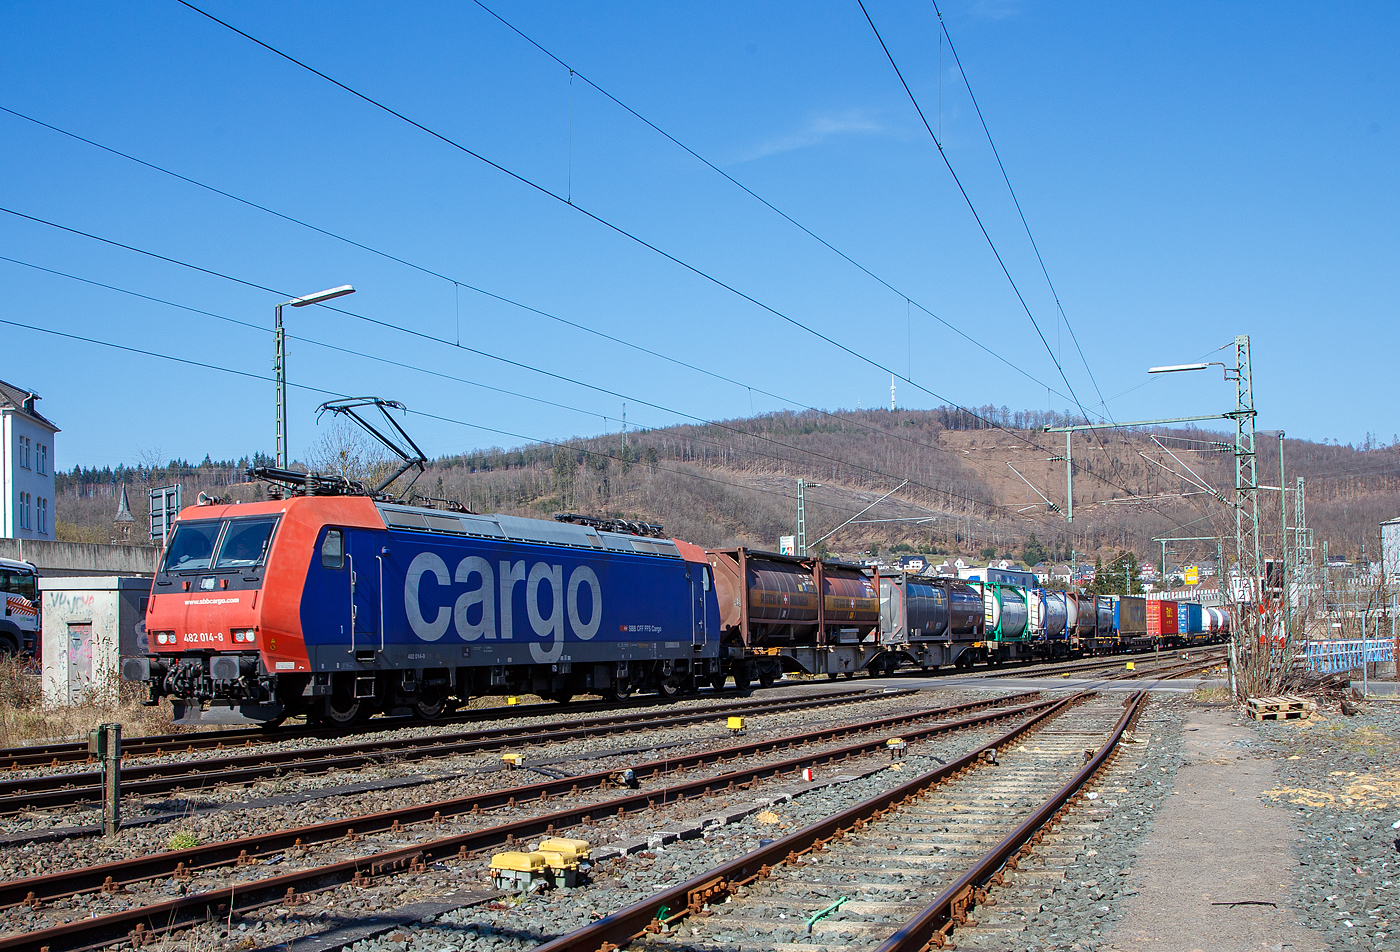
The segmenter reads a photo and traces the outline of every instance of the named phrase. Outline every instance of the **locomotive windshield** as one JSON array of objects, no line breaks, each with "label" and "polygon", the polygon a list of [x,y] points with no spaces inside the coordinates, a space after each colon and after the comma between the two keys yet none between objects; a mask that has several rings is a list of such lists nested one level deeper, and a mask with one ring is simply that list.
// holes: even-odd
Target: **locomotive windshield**
[{"label": "locomotive windshield", "polygon": [[210,520],[206,521],[182,523],[178,524],[169,544],[163,568],[166,572],[209,568],[216,540],[223,525],[222,521]]},{"label": "locomotive windshield", "polygon": [[276,522],[276,518],[231,520],[220,544],[214,567],[220,568],[254,566],[261,562],[266,552]]},{"label": "locomotive windshield", "polygon": [[224,520],[207,520],[179,523],[169,544],[163,568],[165,572],[249,567],[260,564],[264,559],[277,521],[276,517]]}]

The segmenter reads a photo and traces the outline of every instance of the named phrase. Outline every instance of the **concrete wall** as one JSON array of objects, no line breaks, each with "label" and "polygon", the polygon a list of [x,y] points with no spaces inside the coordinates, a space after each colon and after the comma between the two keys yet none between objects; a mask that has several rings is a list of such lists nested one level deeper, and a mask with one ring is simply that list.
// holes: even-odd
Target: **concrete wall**
[{"label": "concrete wall", "polygon": [[154,576],[160,554],[160,548],[146,546],[44,541],[0,538],[0,557],[33,562],[42,575],[67,576]]},{"label": "concrete wall", "polygon": [[143,656],[148,649],[141,602],[150,592],[149,579],[109,576],[105,577],[41,577],[39,583],[42,606],[42,690],[45,703],[60,705],[71,703],[94,691],[105,692],[114,689],[119,679],[122,658]]}]

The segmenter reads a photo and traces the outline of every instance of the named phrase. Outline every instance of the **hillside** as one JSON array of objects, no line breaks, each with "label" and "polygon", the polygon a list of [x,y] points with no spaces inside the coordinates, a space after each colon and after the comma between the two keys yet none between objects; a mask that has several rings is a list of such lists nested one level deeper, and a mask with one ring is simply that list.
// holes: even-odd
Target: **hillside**
[{"label": "hillside", "polygon": [[[987,407],[975,417],[958,410],[778,413],[699,426],[686,426],[478,452],[435,460],[413,489],[421,495],[459,500],[471,509],[547,517],[564,510],[661,522],[671,534],[708,546],[745,544],[772,549],[797,526],[797,478],[806,479],[808,540],[810,545],[904,482],[902,488],[826,540],[830,551],[848,554],[905,546],[945,554],[1021,556],[1033,535],[1050,558],[1065,557],[1071,548],[1087,558],[1129,549],[1155,563],[1160,551],[1154,537],[1196,535],[1233,540],[1233,513],[1212,491],[1231,498],[1233,435],[1193,429],[1079,434],[1073,443],[1075,516],[1072,526],[1038,494],[1065,509],[1064,436],[1039,429],[1063,418]],[[1377,553],[1378,523],[1400,514],[1400,446],[1343,446],[1286,440],[1286,486],[1305,476],[1308,523],[1335,554],[1356,558]],[[247,499],[258,498],[261,487],[237,484],[244,461],[62,474],[57,512],[66,536],[106,542],[119,485],[127,484],[138,527],[144,525],[147,487],[175,480],[185,486],[188,501],[201,489]],[[1278,492],[1260,492],[1260,515],[1267,550],[1278,547]],[[1277,442],[1260,439],[1259,482],[1278,485]],[[1176,543],[1176,558],[1213,558],[1215,541]]]}]

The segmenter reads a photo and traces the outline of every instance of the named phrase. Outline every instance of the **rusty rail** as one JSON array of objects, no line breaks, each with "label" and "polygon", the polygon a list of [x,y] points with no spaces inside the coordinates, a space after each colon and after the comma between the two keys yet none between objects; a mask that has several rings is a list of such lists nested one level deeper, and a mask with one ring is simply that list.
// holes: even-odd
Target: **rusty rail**
[{"label": "rusty rail", "polygon": [[[135,736],[123,744],[124,759],[147,756],[171,755],[193,750],[221,749],[230,752],[262,745],[299,740],[337,739],[361,734],[409,728],[485,724],[501,720],[561,715],[575,720],[579,715],[607,712],[615,716],[626,716],[629,711],[645,713],[649,709],[666,710],[672,702],[655,695],[643,695],[622,703],[602,701],[561,705],[550,702],[465,711],[427,722],[407,716],[381,717],[349,727],[323,726],[264,728],[241,728],[156,735]],[[0,770],[91,762],[86,741],[0,748]],[[702,707],[685,709],[685,714],[702,711],[722,712],[729,708],[762,703],[756,698],[746,697],[731,689],[724,692],[687,698],[694,701],[708,697],[713,702]],[[827,701],[870,694],[867,688],[824,692],[818,697]],[[775,701],[796,699],[789,696]]]},{"label": "rusty rail", "polygon": [[[971,752],[890,791],[864,801],[688,881],[653,894],[646,899],[570,933],[538,946],[535,952],[611,952],[633,940],[702,909],[707,904],[756,879],[766,879],[777,865],[798,860],[801,856],[847,834],[863,829],[867,824],[915,800],[931,788],[983,763],[982,752],[989,747],[1001,748],[1087,696],[1082,694],[1047,703],[1044,708],[1006,733]],[[657,918],[663,908],[675,911],[662,920]]]},{"label": "rusty rail", "polygon": [[878,947],[877,952],[921,952],[929,948],[943,948],[952,929],[957,925],[966,923],[968,914],[977,903],[985,899],[987,885],[1001,885],[1004,868],[1015,868],[1018,860],[1028,854],[1032,846],[1040,841],[1045,827],[1053,821],[1070,801],[1116,751],[1118,742],[1141,708],[1147,696],[1146,692],[1137,692],[1128,699],[1124,713],[1106,742],[1089,762],[1066,784],[923,909]]},{"label": "rusty rail", "polygon": [[[467,854],[592,821],[594,816],[640,812],[657,804],[713,795],[768,777],[883,750],[883,737],[648,792],[638,793],[326,865],[242,883],[155,904],[0,939],[0,952],[61,952],[105,945],[184,927],[209,916],[222,916],[273,901],[296,903],[298,894],[403,868]],[[431,821],[441,804],[426,805],[163,854],[60,874],[13,881],[0,886],[8,900],[35,903],[77,891],[64,886],[63,877],[82,877],[83,889],[120,890],[123,882],[160,875],[182,876],[181,863],[196,864],[206,854],[221,858],[217,865],[240,864],[235,848],[246,858],[293,846],[297,838],[307,843],[355,839],[365,833],[388,829],[405,818]],[[838,728],[656,762],[634,769],[661,772],[798,743],[802,737],[826,737],[859,730],[870,731],[965,708],[994,707],[984,714],[900,732],[908,739],[955,731],[1022,714],[1061,708],[1067,701],[1044,701],[1012,708],[995,707],[1000,698]],[[564,794],[584,777],[488,794],[509,806],[508,796],[526,789]],[[450,801],[460,813],[475,798]],[[601,784],[609,773],[591,774]]]},{"label": "rusty rail", "polygon": [[[122,788],[125,795],[149,795],[179,790],[194,791],[222,784],[245,784],[295,771],[307,774],[354,769],[380,764],[391,757],[397,762],[411,762],[499,749],[514,745],[587,737],[624,728],[656,729],[708,722],[722,714],[770,714],[917,693],[915,688],[883,694],[862,691],[764,702],[756,700],[736,705],[718,705],[681,714],[654,711],[575,721],[570,728],[542,725],[495,728],[433,737],[401,738],[324,748],[271,751],[188,762],[123,766]],[[93,771],[0,781],[0,815],[99,800],[101,795],[100,774]]]}]

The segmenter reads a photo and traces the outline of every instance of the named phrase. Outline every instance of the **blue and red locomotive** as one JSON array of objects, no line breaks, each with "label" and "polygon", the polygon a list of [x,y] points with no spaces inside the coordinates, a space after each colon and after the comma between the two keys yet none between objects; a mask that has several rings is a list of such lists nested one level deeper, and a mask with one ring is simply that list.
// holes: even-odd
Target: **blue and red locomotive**
[{"label": "blue and red locomotive", "polygon": [[421,508],[361,495],[303,495],[252,504],[195,506],[182,511],[153,584],[146,621],[150,655],[125,663],[124,677],[149,683],[152,703],[169,696],[182,723],[274,723],[291,715],[344,725],[380,712],[436,717],[474,695],[531,693],[562,700],[585,692],[620,698],[637,689],[675,695],[724,680],[719,612],[710,564],[701,548],[646,533],[654,527],[584,519],[562,522]]}]

